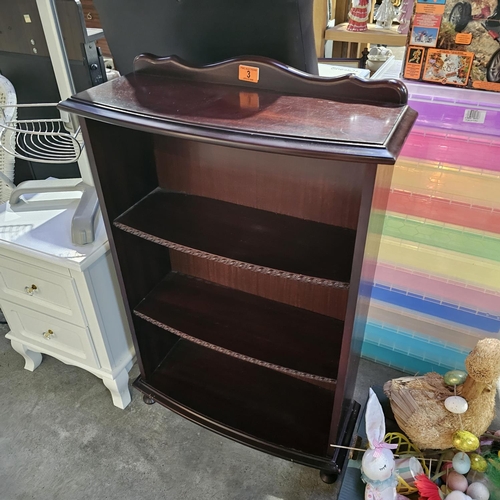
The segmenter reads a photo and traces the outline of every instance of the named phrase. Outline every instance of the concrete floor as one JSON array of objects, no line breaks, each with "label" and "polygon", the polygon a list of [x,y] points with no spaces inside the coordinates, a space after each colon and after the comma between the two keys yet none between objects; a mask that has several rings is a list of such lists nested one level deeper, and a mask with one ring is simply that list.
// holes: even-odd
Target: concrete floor
[{"label": "concrete floor", "polygon": [[[22,357],[12,350],[4,335],[8,329],[5,325],[0,332],[0,500],[151,500],[167,499],[172,500],[332,500],[336,498],[339,485],[326,485],[320,481],[318,471],[284,461],[245,447],[192,424],[157,404],[150,406],[145,405],[140,394],[134,388],[132,402],[126,410],[120,410],[112,405],[109,393],[98,379],[84,370],[66,365],[47,355],[38,369],[32,373],[24,370]],[[395,370],[363,360],[357,382],[357,400],[365,399],[369,385],[380,384],[400,374]],[[131,379],[138,374],[134,366]]]}]

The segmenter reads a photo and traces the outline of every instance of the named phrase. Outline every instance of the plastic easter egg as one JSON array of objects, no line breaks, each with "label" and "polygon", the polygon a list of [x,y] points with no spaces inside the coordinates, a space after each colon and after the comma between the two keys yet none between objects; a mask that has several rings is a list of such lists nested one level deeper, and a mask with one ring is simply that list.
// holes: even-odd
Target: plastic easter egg
[{"label": "plastic easter egg", "polygon": [[453,491],[446,496],[446,500],[467,500],[467,499],[466,495],[463,492],[456,490],[454,491]]},{"label": "plastic easter egg", "polygon": [[446,482],[447,485],[450,490],[456,490],[464,492],[468,489],[468,482],[465,476],[455,471],[451,471],[448,475]]},{"label": "plastic easter egg", "polygon": [[452,413],[457,414],[462,414],[466,412],[468,408],[468,404],[466,400],[459,396],[452,396],[447,398],[444,402],[445,408]]},{"label": "plastic easter egg", "polygon": [[467,373],[463,371],[459,370],[451,370],[446,373],[443,378],[445,384],[448,385],[455,386],[462,385],[465,381],[467,377]]},{"label": "plastic easter egg", "polygon": [[460,452],[454,455],[452,462],[453,468],[457,473],[462,474],[466,474],[470,471],[471,462],[469,457],[466,453]]},{"label": "plastic easter egg", "polygon": [[488,488],[483,484],[479,482],[472,482],[466,491],[469,496],[474,500],[488,500],[490,495]]},{"label": "plastic easter egg", "polygon": [[485,472],[487,468],[488,464],[485,458],[476,453],[472,453],[469,458],[470,458],[471,462],[471,469],[475,471],[481,472]]},{"label": "plastic easter egg", "polygon": [[450,491],[444,483],[440,488],[440,491],[444,494],[440,496],[444,496],[443,495],[445,496],[450,493]]},{"label": "plastic easter egg", "polygon": [[[441,471],[444,471],[453,467],[452,462],[451,464],[451,460],[450,462],[444,462],[441,467]],[[451,459],[454,457],[452,456],[449,458]]]},{"label": "plastic easter egg", "polygon": [[479,446],[479,439],[475,435],[470,432],[463,430],[461,430],[454,433],[452,438],[453,442],[453,446],[457,449],[464,452],[471,452],[476,450]]},{"label": "plastic easter egg", "polygon": [[470,484],[474,482],[484,482],[485,480],[485,475],[484,473],[475,471],[471,469],[467,475],[467,479],[469,483]]}]

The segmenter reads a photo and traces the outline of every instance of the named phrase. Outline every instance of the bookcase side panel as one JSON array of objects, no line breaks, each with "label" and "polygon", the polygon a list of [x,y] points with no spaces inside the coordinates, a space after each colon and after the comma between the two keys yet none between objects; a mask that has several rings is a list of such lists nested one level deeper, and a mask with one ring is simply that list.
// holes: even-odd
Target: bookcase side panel
[{"label": "bookcase side panel", "polygon": [[[386,207],[393,170],[393,165],[374,165],[366,164],[362,189],[362,199],[358,227],[350,290],[344,329],[344,334],[337,385],[337,390],[332,419],[330,438],[330,443],[338,442],[341,422],[349,410],[353,396],[365,328],[369,298],[365,295],[373,280],[373,274],[370,270],[374,266],[365,266],[364,263],[377,258],[380,242],[381,227],[378,227],[383,219],[379,217],[370,218],[375,198],[377,207]],[[333,446],[329,451],[333,456],[334,452]]]},{"label": "bookcase side panel", "polygon": [[100,195],[101,207],[106,213],[106,218],[111,222],[121,214],[158,186],[153,148],[153,136],[147,133],[123,127],[108,124],[94,120],[86,119],[85,124],[90,145],[94,178],[96,187]]},{"label": "bookcase side panel", "polygon": [[169,254],[167,249],[118,230],[113,224],[113,220],[157,187],[158,183],[154,159],[152,134],[87,119],[83,124],[82,130],[85,138],[91,167],[109,240],[115,266],[129,324],[132,331],[134,343],[140,367],[143,373],[142,351],[137,344],[135,326],[131,311],[137,304],[171,269]]}]

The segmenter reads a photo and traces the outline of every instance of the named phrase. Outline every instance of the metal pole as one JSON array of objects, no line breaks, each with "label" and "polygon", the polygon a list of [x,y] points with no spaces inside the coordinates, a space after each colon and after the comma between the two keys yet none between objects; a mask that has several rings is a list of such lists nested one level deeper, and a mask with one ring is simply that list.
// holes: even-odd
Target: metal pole
[{"label": "metal pole", "polygon": [[[56,8],[54,0],[36,0],[37,5],[54,72],[61,99],[62,100],[69,98],[75,93],[75,88],[65,47],[61,31]],[[78,161],[80,173],[82,178],[85,183],[92,186],[94,185],[90,169],[89,160],[84,148]],[[67,125],[73,132],[77,130],[78,126],[78,122],[76,118],[65,112],[61,112],[61,117]]]}]

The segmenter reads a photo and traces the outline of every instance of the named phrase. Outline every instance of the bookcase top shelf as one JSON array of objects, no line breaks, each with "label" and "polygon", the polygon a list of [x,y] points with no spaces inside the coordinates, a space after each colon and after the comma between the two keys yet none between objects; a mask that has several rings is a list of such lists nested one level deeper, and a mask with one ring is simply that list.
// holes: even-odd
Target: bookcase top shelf
[{"label": "bookcase top shelf", "polygon": [[[328,78],[309,75],[267,58],[239,58],[200,68],[191,67],[174,57],[160,58],[144,55],[135,59],[136,72],[80,93],[61,104],[61,109],[89,118],[155,133],[232,145],[236,144],[263,150],[286,150],[304,156],[362,158],[380,163],[393,163],[417,114],[406,105],[407,95],[406,87],[399,81],[365,81],[353,76]],[[240,80],[242,68],[250,68],[257,81],[253,82]]]},{"label": "bookcase top shelf", "polygon": [[[304,281],[335,288],[348,288],[356,234],[354,230],[306,220],[213,199],[171,192],[157,188],[115,220],[115,226],[132,234],[175,250],[202,258],[264,274],[270,274],[293,280]],[[157,224],[156,215],[161,213],[163,224]]]}]

